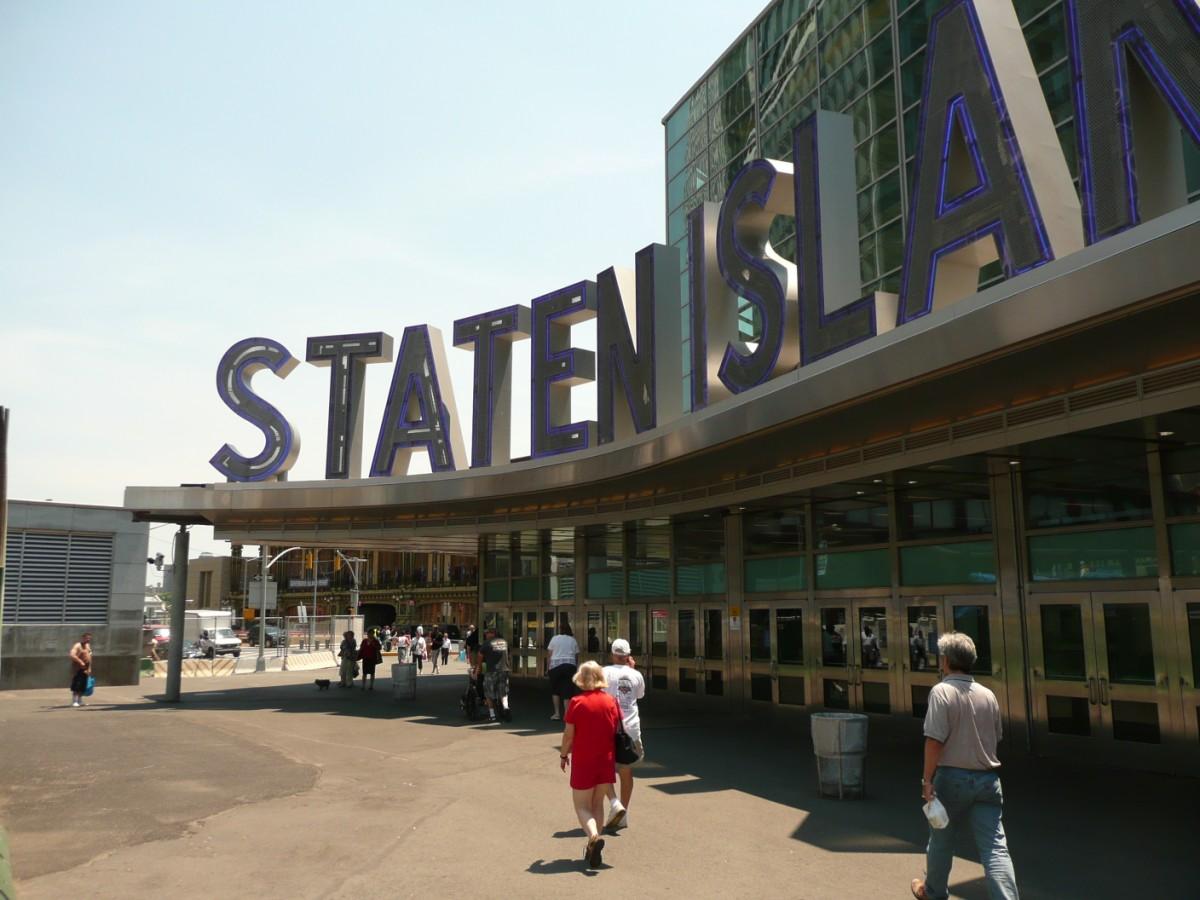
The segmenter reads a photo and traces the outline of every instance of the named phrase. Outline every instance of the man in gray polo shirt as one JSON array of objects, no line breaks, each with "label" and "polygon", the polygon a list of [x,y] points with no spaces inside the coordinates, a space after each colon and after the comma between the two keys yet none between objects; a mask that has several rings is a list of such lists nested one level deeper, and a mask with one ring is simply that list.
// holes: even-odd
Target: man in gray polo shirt
[{"label": "man in gray polo shirt", "polygon": [[942,681],[931,690],[924,724],[925,744],[924,754],[923,797],[926,802],[936,796],[947,809],[950,824],[944,829],[930,828],[925,879],[913,879],[910,890],[918,900],[943,900],[947,898],[955,832],[964,824],[971,829],[985,872],[989,896],[993,900],[1016,900],[1019,896],[1002,822],[1002,795],[996,746],[1001,737],[1001,717],[997,700],[990,690],[974,681],[970,674],[977,657],[975,645],[969,635],[951,631],[941,636],[937,643]]}]

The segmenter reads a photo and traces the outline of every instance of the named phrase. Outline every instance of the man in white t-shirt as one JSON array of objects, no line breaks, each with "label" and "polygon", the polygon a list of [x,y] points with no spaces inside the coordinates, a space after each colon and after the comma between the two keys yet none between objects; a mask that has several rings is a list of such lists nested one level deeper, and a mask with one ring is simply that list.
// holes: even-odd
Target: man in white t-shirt
[{"label": "man in white t-shirt", "polygon": [[560,720],[563,705],[569,701],[574,692],[573,678],[576,673],[580,649],[568,623],[562,622],[557,633],[549,642],[546,648],[546,668],[549,679],[553,706],[552,720]]},{"label": "man in white t-shirt", "polygon": [[632,766],[638,765],[645,757],[638,706],[638,700],[645,696],[645,682],[641,673],[636,670],[629,643],[624,639],[615,639],[611,646],[612,664],[603,668],[607,686],[606,691],[615,698],[622,713],[624,730],[633,742],[638,758],[632,765],[617,765],[620,787],[620,798],[619,803],[612,785],[608,785],[608,797],[610,804],[610,812],[605,828],[614,831],[627,824],[627,812],[633,788],[633,777]]}]

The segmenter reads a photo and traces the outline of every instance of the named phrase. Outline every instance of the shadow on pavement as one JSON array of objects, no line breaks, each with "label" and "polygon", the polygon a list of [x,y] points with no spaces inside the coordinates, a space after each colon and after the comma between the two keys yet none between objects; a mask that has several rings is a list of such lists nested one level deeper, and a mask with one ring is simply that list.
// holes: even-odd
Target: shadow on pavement
[{"label": "shadow on pavement", "polygon": [[[775,714],[754,717],[684,707],[653,696],[643,703],[643,726],[648,758],[637,774],[655,782],[648,788],[672,795],[735,790],[794,808],[800,816],[791,838],[835,853],[922,853],[928,833],[920,809],[921,739],[918,722],[871,719],[865,800],[841,801],[819,797],[810,735],[805,719]],[[1014,756],[1002,746],[1006,830],[1022,893],[1027,898],[1142,896],[1150,883],[1157,898],[1195,896],[1193,835],[1200,801],[1200,780]],[[438,727],[496,729],[527,738],[560,734],[563,723],[549,720],[550,704],[541,686],[513,686],[514,723],[468,722],[457,703],[467,684],[465,674],[420,675],[416,701],[394,701],[385,681],[375,693],[352,690],[318,692],[312,684],[276,684],[226,690],[188,690],[183,704],[190,709],[275,709],[285,713],[317,713],[405,721]],[[541,874],[588,872],[578,858],[533,862],[528,871]],[[951,893],[967,899],[986,896],[986,885],[978,879],[955,884]],[[965,832],[955,852],[961,858],[979,858]],[[114,705],[123,709],[161,709],[157,704]],[[580,831],[558,832],[555,837],[583,837]],[[907,896],[907,881],[897,891]]]}]

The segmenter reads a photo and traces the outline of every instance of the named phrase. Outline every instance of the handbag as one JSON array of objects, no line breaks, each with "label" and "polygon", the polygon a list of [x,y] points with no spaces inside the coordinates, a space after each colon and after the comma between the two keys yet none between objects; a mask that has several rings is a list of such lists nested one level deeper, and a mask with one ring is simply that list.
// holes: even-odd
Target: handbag
[{"label": "handbag", "polygon": [[84,696],[92,696],[94,691],[95,683],[94,676],[88,675],[84,692]]},{"label": "handbag", "polygon": [[615,760],[618,764],[631,765],[639,760],[639,756],[635,748],[634,741],[625,731],[622,719],[615,734],[614,743]]}]

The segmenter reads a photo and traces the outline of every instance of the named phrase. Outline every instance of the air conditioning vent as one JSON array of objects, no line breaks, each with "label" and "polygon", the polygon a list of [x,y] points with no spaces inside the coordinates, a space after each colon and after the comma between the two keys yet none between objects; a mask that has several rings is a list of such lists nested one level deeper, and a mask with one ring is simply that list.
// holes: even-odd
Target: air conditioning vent
[{"label": "air conditioning vent", "polygon": [[773,471],[765,474],[762,477],[763,484],[770,484],[788,480],[791,476],[791,470],[786,468],[785,469]]},{"label": "air conditioning vent", "polygon": [[1137,383],[1131,380],[1101,388],[1077,393],[1068,398],[1069,409],[1073,412],[1096,407],[1137,397]]},{"label": "air conditioning vent", "polygon": [[729,493],[734,490],[734,484],[731,482],[723,482],[723,483],[712,486],[708,489],[709,496],[719,495]]},{"label": "air conditioning vent", "polygon": [[1007,423],[1010,427],[1049,419],[1065,414],[1065,403],[1061,398],[1050,401],[1032,405],[1008,412],[1006,416]]},{"label": "air conditioning vent", "polygon": [[793,477],[801,477],[818,473],[824,470],[824,464],[822,460],[814,460],[804,463],[798,464],[792,469]]},{"label": "air conditioning vent", "polygon": [[625,507],[628,510],[634,510],[649,507],[653,505],[653,498],[645,498],[643,499],[633,500],[626,502]]},{"label": "air conditioning vent", "polygon": [[703,499],[707,496],[707,492],[702,488],[682,492],[681,495],[682,500],[687,501],[699,499]]},{"label": "air conditioning vent", "polygon": [[751,488],[759,486],[762,482],[762,476],[752,476],[740,479],[736,482],[736,486],[739,490]]}]

